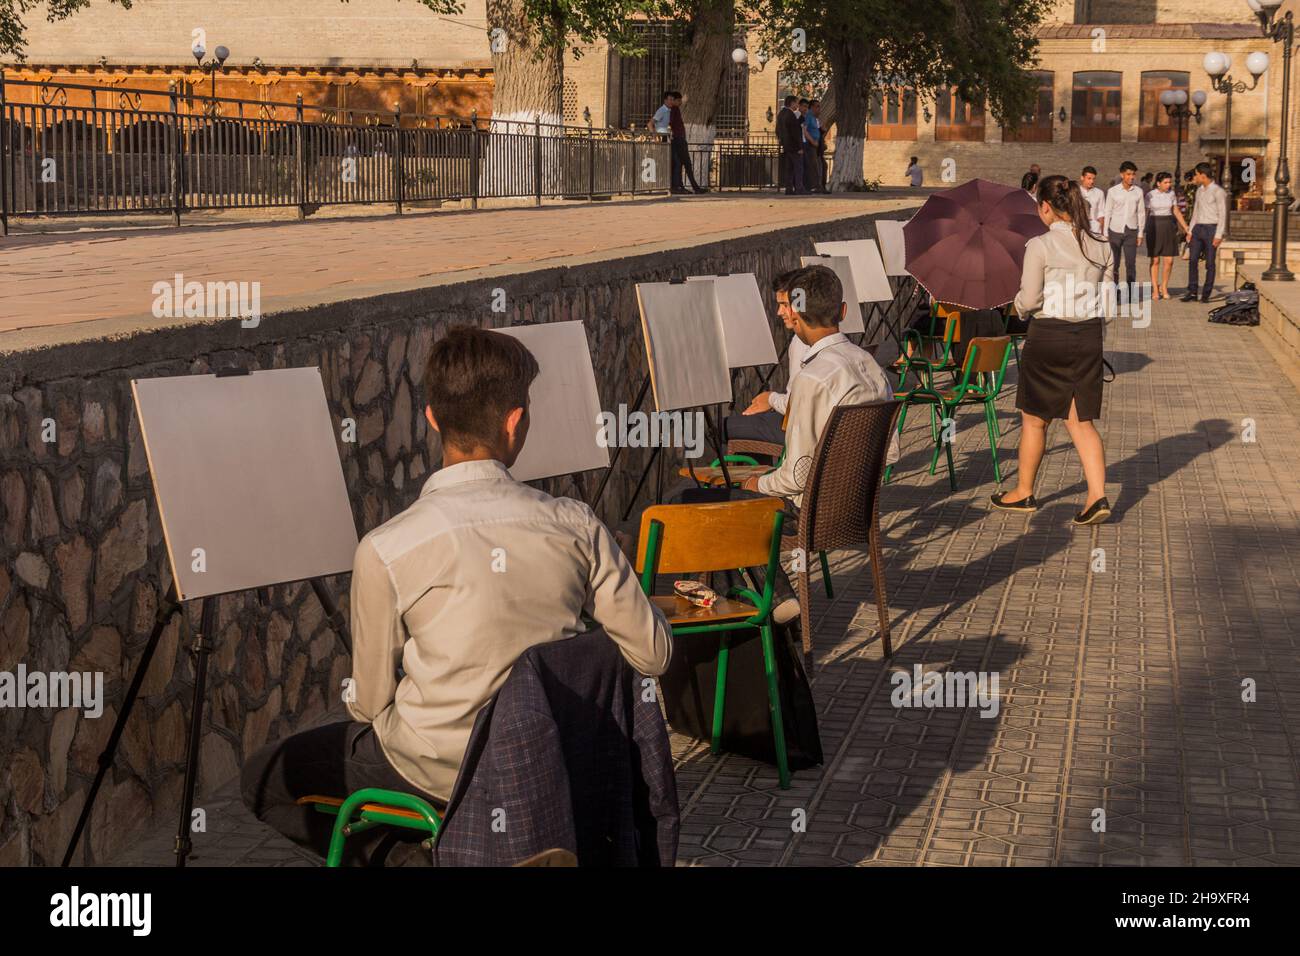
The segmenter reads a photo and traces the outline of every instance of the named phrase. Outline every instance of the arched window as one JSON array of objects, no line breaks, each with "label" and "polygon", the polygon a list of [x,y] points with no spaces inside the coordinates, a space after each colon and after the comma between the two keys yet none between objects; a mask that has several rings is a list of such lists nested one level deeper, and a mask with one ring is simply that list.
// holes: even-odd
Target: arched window
[{"label": "arched window", "polygon": [[1037,84],[1036,99],[1029,111],[1021,117],[1019,125],[1014,132],[1004,128],[1004,142],[1052,142],[1054,121],[1054,73],[1050,71],[1035,71],[1033,75]]},{"label": "arched window", "polygon": [[1072,99],[1071,142],[1119,142],[1121,138],[1121,73],[1106,71],[1075,72]]},{"label": "arched window", "polygon": [[[1170,117],[1160,102],[1160,95],[1167,90],[1179,90],[1188,91],[1190,74],[1182,71],[1145,71],[1141,76],[1139,142],[1173,142],[1177,139],[1178,122]],[[1182,137],[1184,142],[1188,141],[1188,122],[1184,120],[1182,126]]]}]

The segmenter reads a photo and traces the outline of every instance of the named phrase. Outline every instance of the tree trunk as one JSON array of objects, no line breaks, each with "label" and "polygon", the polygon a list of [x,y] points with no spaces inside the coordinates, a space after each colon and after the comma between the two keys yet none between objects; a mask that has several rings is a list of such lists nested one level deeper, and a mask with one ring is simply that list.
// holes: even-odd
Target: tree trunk
[{"label": "tree trunk", "polygon": [[[492,114],[489,137],[480,176],[480,194],[486,196],[525,196],[538,192],[533,135],[539,120],[543,137],[562,135],[563,111],[563,14],[552,13],[552,26],[561,43],[546,45],[526,16],[523,0],[487,0],[486,8],[494,82]],[[554,194],[559,188],[558,150],[543,142],[541,193]]]},{"label": "tree trunk", "polygon": [[834,159],[828,190],[839,191],[862,187],[864,180],[864,147],[870,90],[871,60],[869,47],[859,40],[835,40],[828,45],[828,60],[831,70],[830,87],[827,98],[834,100],[835,144]]},{"label": "tree trunk", "polygon": [[696,177],[702,186],[709,183],[709,163],[716,134],[716,114],[726,76],[732,66],[731,53],[733,45],[735,14],[735,0],[697,0],[692,15],[691,43],[680,66],[679,85],[684,97],[681,111]]}]

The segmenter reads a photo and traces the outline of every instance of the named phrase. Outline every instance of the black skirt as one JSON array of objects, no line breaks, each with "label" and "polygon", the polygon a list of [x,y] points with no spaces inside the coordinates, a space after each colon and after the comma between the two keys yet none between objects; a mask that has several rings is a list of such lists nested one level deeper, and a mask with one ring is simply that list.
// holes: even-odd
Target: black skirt
[{"label": "black skirt", "polygon": [[1019,361],[1016,407],[1032,415],[1045,419],[1068,419],[1071,402],[1075,404],[1078,420],[1085,421],[1100,418],[1102,397],[1103,359],[1102,347],[1104,326],[1102,318],[1073,321],[1037,316],[1031,320],[1027,337]]},{"label": "black skirt", "polygon": [[1174,218],[1170,216],[1152,216],[1147,219],[1147,243],[1149,258],[1178,257],[1178,232]]}]

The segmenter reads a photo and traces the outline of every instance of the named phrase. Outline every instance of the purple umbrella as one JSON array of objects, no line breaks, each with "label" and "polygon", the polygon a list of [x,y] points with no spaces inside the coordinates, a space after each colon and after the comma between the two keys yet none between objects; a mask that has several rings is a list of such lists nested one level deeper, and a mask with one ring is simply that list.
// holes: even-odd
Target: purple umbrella
[{"label": "purple umbrella", "polygon": [[972,309],[997,308],[1013,300],[1019,288],[1026,241],[1047,231],[1039,217],[1035,200],[1024,190],[976,178],[946,191],[930,195],[922,207],[904,227],[906,268],[936,301]]}]

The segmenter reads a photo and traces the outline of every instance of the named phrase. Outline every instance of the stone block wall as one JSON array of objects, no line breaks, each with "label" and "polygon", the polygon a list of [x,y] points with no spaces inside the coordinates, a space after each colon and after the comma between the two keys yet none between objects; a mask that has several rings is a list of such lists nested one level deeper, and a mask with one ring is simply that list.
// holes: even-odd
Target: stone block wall
[{"label": "stone block wall", "polygon": [[[432,343],[449,325],[466,322],[489,326],[581,320],[587,328],[603,409],[631,402],[645,369],[635,284],[689,274],[754,271],[762,285],[812,251],[813,240],[871,236],[870,215],[621,259],[542,269],[266,316],[256,329],[245,329],[235,320],[0,356],[0,672],[103,672],[105,705],[98,719],[74,709],[0,707],[0,865],[57,865],[171,577],[130,387],[133,378],[205,373],[232,364],[258,369],[319,365],[339,435],[345,418],[355,420],[356,441],[338,444],[358,531],[369,531],[411,503],[440,454],[422,415],[421,374]],[[339,705],[340,684],[351,668],[308,584],[292,584],[220,598],[200,767],[200,796],[231,779],[252,750],[314,721]],[[168,624],[86,833],[78,862],[102,863],[154,819],[170,821],[179,803],[193,673],[186,635],[199,627],[197,603]],[[618,520],[648,451],[628,451],[598,510],[606,520]],[[591,498],[600,473],[544,482],[549,492]],[[756,372],[742,374],[736,397],[745,401],[756,389]],[[346,612],[347,577],[327,581]],[[496,289],[505,289],[507,312],[492,312]]]}]

